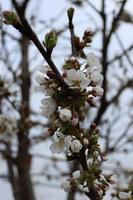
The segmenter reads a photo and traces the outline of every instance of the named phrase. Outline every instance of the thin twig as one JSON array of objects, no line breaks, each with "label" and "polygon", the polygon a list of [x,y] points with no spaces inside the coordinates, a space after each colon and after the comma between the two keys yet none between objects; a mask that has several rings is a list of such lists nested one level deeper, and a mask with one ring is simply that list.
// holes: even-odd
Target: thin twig
[{"label": "thin twig", "polygon": [[127,0],[123,0],[122,4],[118,13],[117,16],[114,17],[110,31],[107,38],[106,45],[108,45],[112,35],[114,32],[116,28],[121,15],[127,2]]},{"label": "thin twig", "polygon": [[40,42],[35,32],[34,32],[29,24],[25,18],[22,12],[20,7],[18,5],[15,0],[12,0],[12,2],[15,8],[20,19],[23,26],[21,30],[20,31],[21,33],[26,35],[35,45],[40,52],[41,54],[48,64],[53,71],[54,72],[55,72],[57,80],[61,83],[61,86],[67,89],[68,89],[68,86],[64,81],[59,71],[56,66],[52,60],[50,55],[46,52],[43,46]]},{"label": "thin twig", "polygon": [[[73,14],[72,16],[68,16],[69,22],[69,26],[71,41],[71,47],[72,51],[71,49],[72,53],[72,56],[76,56],[77,55],[74,39],[75,41],[75,35],[73,21]],[[70,7],[70,9],[71,9],[71,8]],[[74,13],[74,10],[73,11]]]}]

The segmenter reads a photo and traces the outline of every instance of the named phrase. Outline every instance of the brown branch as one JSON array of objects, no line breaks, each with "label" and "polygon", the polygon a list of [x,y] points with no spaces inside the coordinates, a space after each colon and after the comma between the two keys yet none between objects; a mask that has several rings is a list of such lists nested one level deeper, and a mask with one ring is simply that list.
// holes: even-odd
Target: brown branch
[{"label": "brown branch", "polygon": [[107,38],[106,34],[107,26],[107,17],[105,11],[105,0],[102,0],[102,4],[101,13],[103,23],[102,36],[102,65],[103,69],[102,70],[104,79],[103,82],[102,86],[104,90],[104,93],[101,99],[101,104],[98,110],[98,112],[94,120],[94,123],[98,125],[102,116],[106,109],[108,105],[106,98],[107,88],[107,67],[108,67],[107,63],[108,49],[106,44]]},{"label": "brown branch", "polygon": [[115,56],[112,60],[108,61],[108,65],[109,65],[118,60],[119,60],[129,52],[132,50],[133,50],[133,44],[130,46],[122,52],[122,54]]},{"label": "brown branch", "polygon": [[127,0],[123,0],[120,8],[118,14],[114,17],[110,31],[107,38],[106,45],[108,45],[110,41],[111,37],[115,30],[120,19],[122,13],[127,2]]},{"label": "brown branch", "polygon": [[24,0],[21,6],[22,10],[25,12],[26,9],[28,4],[30,1],[31,0]]},{"label": "brown branch", "polygon": [[133,65],[133,63],[128,54],[127,51],[125,51],[125,49],[121,40],[118,34],[115,32],[115,35],[121,48],[123,51],[124,52],[125,52],[125,57],[126,55],[127,60],[132,67]]},{"label": "brown branch", "polygon": [[101,15],[101,12],[92,4],[90,0],[85,0],[85,1],[97,14]]},{"label": "brown branch", "polygon": [[[30,33],[27,27],[24,28],[24,25],[20,23],[19,21],[17,25],[18,31],[20,27],[20,32],[24,35],[20,38],[19,43],[21,51],[21,59],[20,63],[21,73],[20,77],[21,81],[20,87],[21,95],[20,117],[20,119],[18,122],[18,128],[19,130],[17,134],[18,140],[18,150],[16,160],[16,164],[18,175],[18,180],[19,194],[20,200],[35,200],[35,197],[32,183],[30,173],[31,161],[31,157],[29,153],[30,141],[29,136],[28,138],[29,132],[29,128],[25,127],[25,119],[28,119],[30,115],[30,97],[31,79],[29,70],[28,59],[29,41]],[[22,18],[23,19],[24,17],[24,21],[26,24],[24,16],[29,0],[24,2],[20,7],[15,0],[11,0],[16,9],[18,9],[19,14]]]},{"label": "brown branch", "polygon": [[69,25],[70,34],[71,42],[72,56],[75,56],[76,58],[77,53],[75,45],[75,34],[74,30],[73,19],[74,10],[75,9],[72,8],[68,9],[68,12],[69,13],[69,10],[71,12],[69,15],[68,13],[68,15]]},{"label": "brown branch", "polygon": [[15,160],[12,156],[11,148],[9,143],[7,142],[5,142],[6,146],[6,149],[2,151],[0,151],[3,155],[4,156],[7,163],[8,171],[8,177],[7,177],[9,180],[11,184],[12,189],[14,198],[16,200],[20,200],[19,192],[18,181],[18,180],[15,174],[14,166]]},{"label": "brown branch", "polygon": [[133,124],[133,120],[131,120],[131,121],[128,125],[126,129],[123,133],[123,134],[120,135],[113,145],[114,148],[118,146],[118,145],[125,136],[127,136],[127,133],[130,128],[130,126],[131,128]]},{"label": "brown branch", "polygon": [[125,4],[126,4],[127,0],[125,0],[123,1],[119,11],[116,17],[114,17],[110,31],[108,35],[106,33],[107,28],[106,26],[107,20],[106,18],[107,16],[105,12],[105,0],[102,0],[102,10],[101,14],[103,21],[103,41],[102,54],[102,58],[103,74],[104,78],[102,88],[103,86],[104,92],[104,93],[101,99],[101,104],[98,111],[97,115],[94,120],[94,124],[95,123],[98,125],[100,122],[101,118],[106,110],[109,104],[106,99],[107,87],[107,76],[108,60],[108,47],[111,37],[115,30],[118,22],[120,18],[122,12],[123,12]]},{"label": "brown branch", "polygon": [[108,105],[113,104],[111,103],[116,103],[116,102],[120,96],[123,91],[127,88],[133,88],[133,81],[132,80],[128,80],[128,82],[120,87],[117,93],[108,103]]},{"label": "brown branch", "polygon": [[24,15],[21,10],[21,7],[19,7],[15,0],[12,0],[12,2],[15,8],[20,19],[23,26],[22,27],[18,27],[20,28],[19,31],[24,35],[28,37],[35,45],[40,52],[41,54],[48,64],[53,71],[54,72],[55,72],[57,80],[62,84],[60,85],[66,89],[68,89],[68,86],[64,81],[61,75],[56,66],[52,60],[50,55],[46,52],[43,46],[40,42],[37,36],[25,18]]}]

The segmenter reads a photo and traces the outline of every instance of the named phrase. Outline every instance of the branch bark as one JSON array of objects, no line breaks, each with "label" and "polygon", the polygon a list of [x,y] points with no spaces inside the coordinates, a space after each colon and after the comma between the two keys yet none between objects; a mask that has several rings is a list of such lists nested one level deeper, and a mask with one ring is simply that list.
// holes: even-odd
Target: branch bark
[{"label": "branch bark", "polygon": [[19,143],[18,148],[18,152],[16,166],[17,166],[18,174],[19,193],[20,197],[21,200],[35,200],[35,196],[34,194],[33,187],[30,174],[31,158],[30,154],[29,156],[29,151],[30,141],[28,137],[29,133],[29,131],[25,126],[25,120],[29,118],[30,112],[30,104],[29,106],[30,100],[30,91],[31,81],[30,74],[28,66],[28,54],[29,40],[27,37],[23,36],[22,37],[20,41],[21,51],[21,61],[20,65],[21,69],[21,95],[22,97],[21,102],[20,115],[21,117],[19,123],[18,142]]},{"label": "branch bark", "polygon": [[7,162],[8,174],[8,178],[11,184],[11,186],[13,194],[14,200],[21,200],[20,197],[19,193],[18,180],[16,175],[15,174],[14,166],[15,167],[14,161],[15,162],[14,158],[12,158],[12,154],[11,150],[10,143],[6,142],[4,143],[5,145],[5,151],[4,149],[2,153],[2,150],[1,152],[5,158],[6,162]]},{"label": "branch bark", "polygon": [[54,72],[55,72],[57,80],[58,80],[63,88],[68,89],[68,86],[64,81],[59,71],[51,58],[51,54],[50,56],[45,50],[43,46],[40,42],[37,36],[25,18],[23,12],[21,11],[21,7],[19,7],[15,0],[12,0],[12,2],[15,8],[20,19],[23,26],[20,31],[22,34],[29,38],[29,40],[31,40],[35,45],[39,51],[50,67],[53,71]]}]

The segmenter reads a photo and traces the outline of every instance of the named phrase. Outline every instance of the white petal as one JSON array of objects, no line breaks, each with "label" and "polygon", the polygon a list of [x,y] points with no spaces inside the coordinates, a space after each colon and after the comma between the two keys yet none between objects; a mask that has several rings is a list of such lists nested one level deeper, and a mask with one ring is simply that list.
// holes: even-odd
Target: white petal
[{"label": "white petal", "polygon": [[57,153],[58,154],[63,152],[64,150],[64,140],[63,139],[59,139],[59,140],[55,142],[50,145],[50,149],[52,152],[53,153]]},{"label": "white petal", "polygon": [[100,84],[103,80],[103,75],[98,72],[99,71],[95,71],[91,74],[90,78],[91,80],[92,81],[96,84]]},{"label": "white petal", "polygon": [[40,72],[46,75],[48,71],[50,71],[51,70],[49,66],[47,65],[42,65],[39,69]]},{"label": "white petal", "polygon": [[42,113],[43,114],[47,117],[48,117],[55,112],[55,111],[57,107],[57,105],[55,101],[53,101],[55,100],[50,97],[46,97],[48,98],[45,98],[41,100],[42,106],[41,105]]},{"label": "white petal", "polygon": [[61,183],[61,188],[65,190],[65,192],[69,192],[71,189],[71,184],[69,180],[66,180]]},{"label": "white petal", "polygon": [[89,53],[87,57],[87,64],[91,67],[92,67],[96,66],[97,68],[101,66],[99,58],[93,53]]},{"label": "white petal", "polygon": [[81,173],[80,172],[78,169],[76,172],[75,170],[72,174],[73,179],[77,179],[80,178]]},{"label": "white petal", "polygon": [[125,193],[127,192],[120,192],[119,195],[120,198],[124,200],[124,199],[127,200],[125,199],[130,199],[131,197],[131,192]]},{"label": "white petal", "polygon": [[35,78],[37,82],[41,85],[43,84],[47,84],[47,81],[43,75],[37,75]]},{"label": "white petal", "polygon": [[79,140],[76,139],[72,141],[74,142],[71,143],[71,149],[73,153],[80,153],[78,152],[82,149],[82,145]]},{"label": "white petal", "polygon": [[85,88],[89,85],[90,81],[87,77],[86,79],[86,74],[79,70],[71,69],[69,70],[67,70],[67,75],[66,80],[65,80],[68,85],[76,88],[80,88],[84,89]]},{"label": "white petal", "polygon": [[66,108],[62,109],[59,111],[59,116],[62,121],[69,121],[71,119],[72,115],[71,110],[70,110]]},{"label": "white petal", "polygon": [[96,96],[102,96],[104,91],[103,88],[99,87],[101,86],[97,86],[93,88],[93,91]]}]

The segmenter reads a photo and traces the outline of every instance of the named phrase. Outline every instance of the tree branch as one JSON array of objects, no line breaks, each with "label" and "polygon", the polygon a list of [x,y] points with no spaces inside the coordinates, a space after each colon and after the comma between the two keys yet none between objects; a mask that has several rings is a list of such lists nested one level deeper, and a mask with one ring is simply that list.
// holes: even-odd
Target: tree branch
[{"label": "tree branch", "polygon": [[114,17],[110,31],[107,38],[106,45],[108,45],[110,41],[112,35],[116,28],[121,15],[127,2],[127,0],[123,0],[122,3],[122,4],[118,13],[117,16]]},{"label": "tree branch", "polygon": [[133,50],[133,45],[130,46],[122,52],[122,54],[115,56],[112,60],[108,61],[108,65],[109,65],[118,60],[119,60],[129,52],[132,50]]},{"label": "tree branch", "polygon": [[21,11],[21,7],[19,7],[15,0],[12,0],[12,2],[15,8],[20,19],[23,26],[20,31],[23,35],[27,36],[35,45],[40,52],[41,54],[48,64],[53,71],[54,72],[55,72],[57,80],[60,82],[61,86],[65,88],[66,89],[68,89],[68,86],[64,81],[60,73],[56,67],[50,56],[45,50],[43,46],[40,42],[37,36],[25,18],[23,12]]},{"label": "tree branch", "polygon": [[[76,57],[77,54],[75,44],[75,40],[74,42],[75,38],[75,34],[74,30],[73,19],[74,10],[75,9],[71,8],[69,9],[68,10],[69,27],[70,33],[71,43],[71,47],[72,51],[71,49],[72,53],[73,54],[71,55]],[[69,15],[69,10],[71,12]]]}]

